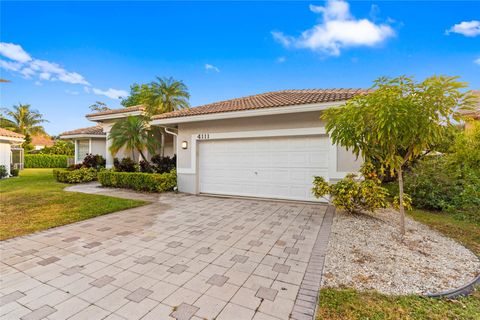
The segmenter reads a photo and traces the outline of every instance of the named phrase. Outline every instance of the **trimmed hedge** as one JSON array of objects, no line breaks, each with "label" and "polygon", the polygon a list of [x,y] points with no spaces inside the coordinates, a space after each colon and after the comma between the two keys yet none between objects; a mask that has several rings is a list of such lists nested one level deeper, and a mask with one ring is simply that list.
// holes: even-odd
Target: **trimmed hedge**
[{"label": "trimmed hedge", "polygon": [[24,167],[27,168],[66,168],[68,164],[68,155],[60,155],[38,154],[26,154],[24,157]]},{"label": "trimmed hedge", "polygon": [[75,170],[63,170],[65,169],[57,170],[53,170],[53,175],[55,179],[59,182],[68,183],[82,183],[89,182],[97,180],[97,170],[93,168],[83,168]]},{"label": "trimmed hedge", "polygon": [[160,174],[152,173],[130,172],[117,172],[109,170],[105,170],[98,173],[98,180],[102,186],[109,187],[132,189],[137,191],[160,192],[171,191],[176,185],[176,169],[169,172]]}]

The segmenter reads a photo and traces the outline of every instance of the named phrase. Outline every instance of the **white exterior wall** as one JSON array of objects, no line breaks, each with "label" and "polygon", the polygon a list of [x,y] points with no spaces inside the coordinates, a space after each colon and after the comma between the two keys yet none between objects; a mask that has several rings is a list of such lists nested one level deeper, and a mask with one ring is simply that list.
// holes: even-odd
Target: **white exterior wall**
[{"label": "white exterior wall", "polygon": [[[238,139],[249,137],[304,135],[312,135],[325,134],[325,123],[320,120],[320,111],[313,112],[307,112],[265,116],[184,123],[178,125],[177,167],[178,187],[181,192],[197,194],[199,190],[198,159],[198,144],[204,134],[211,139],[223,139],[227,138]],[[349,172],[357,172],[362,160],[356,160],[354,155],[344,150],[337,151],[337,145],[331,145],[329,152],[329,171],[328,178],[332,180],[342,178]],[[185,150],[181,148],[182,141],[186,141],[189,147]]]},{"label": "white exterior wall", "polygon": [[11,146],[9,142],[4,141],[0,140],[0,165],[1,165],[5,166],[8,175],[10,174],[11,156]]}]

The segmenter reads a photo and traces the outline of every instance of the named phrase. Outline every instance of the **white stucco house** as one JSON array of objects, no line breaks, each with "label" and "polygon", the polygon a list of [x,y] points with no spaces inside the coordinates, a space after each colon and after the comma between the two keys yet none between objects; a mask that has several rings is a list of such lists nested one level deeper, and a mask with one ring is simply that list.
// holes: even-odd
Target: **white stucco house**
[{"label": "white stucco house", "polygon": [[[316,201],[311,192],[313,176],[324,176],[328,181],[343,178],[348,172],[357,172],[362,162],[345,149],[333,144],[325,130],[325,123],[319,119],[323,110],[340,105],[355,95],[369,92],[363,89],[312,89],[310,90],[289,90],[270,92],[219,102],[154,116],[150,125],[165,127],[170,137],[166,143],[166,155],[177,155],[178,188],[181,193],[229,195],[282,199]],[[112,165],[114,156],[107,152],[109,146],[108,133],[114,122],[123,116],[143,114],[142,106],[136,106],[86,115],[89,120],[97,122],[98,126],[66,132],[61,137],[75,140],[77,160],[81,161],[83,155],[89,152],[103,154],[107,160],[107,167]]]},{"label": "white stucco house", "polygon": [[24,141],[25,136],[2,128],[0,128],[0,165],[5,166],[8,175],[10,175],[10,169],[12,162],[12,149],[13,147],[21,145]]}]

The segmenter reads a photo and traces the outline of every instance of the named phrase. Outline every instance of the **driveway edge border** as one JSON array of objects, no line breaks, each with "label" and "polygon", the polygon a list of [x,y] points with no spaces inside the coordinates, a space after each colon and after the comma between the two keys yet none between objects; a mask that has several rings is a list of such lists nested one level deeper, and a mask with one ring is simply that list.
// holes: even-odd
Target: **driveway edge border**
[{"label": "driveway edge border", "polygon": [[327,209],[317,236],[307,268],[294,304],[290,319],[295,320],[310,320],[315,319],[323,270],[329,240],[335,211],[335,206],[329,205]]}]

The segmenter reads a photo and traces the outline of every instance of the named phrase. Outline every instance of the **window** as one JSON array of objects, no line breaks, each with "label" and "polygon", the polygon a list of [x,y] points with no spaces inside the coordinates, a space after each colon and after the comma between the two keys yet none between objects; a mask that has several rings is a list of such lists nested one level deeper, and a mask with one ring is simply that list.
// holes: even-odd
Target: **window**
[{"label": "window", "polygon": [[89,140],[78,140],[77,143],[77,157],[76,162],[79,163],[83,162],[83,161],[85,157],[89,152]]}]

